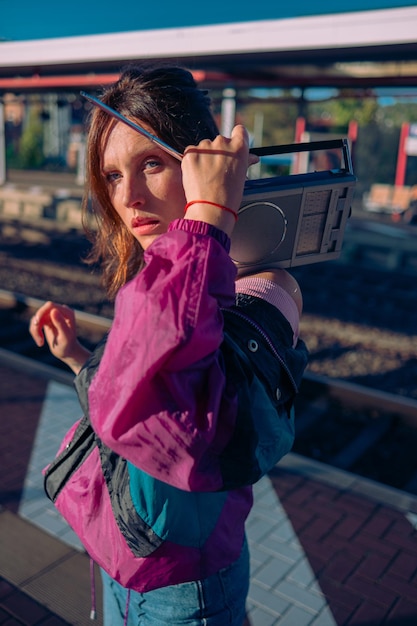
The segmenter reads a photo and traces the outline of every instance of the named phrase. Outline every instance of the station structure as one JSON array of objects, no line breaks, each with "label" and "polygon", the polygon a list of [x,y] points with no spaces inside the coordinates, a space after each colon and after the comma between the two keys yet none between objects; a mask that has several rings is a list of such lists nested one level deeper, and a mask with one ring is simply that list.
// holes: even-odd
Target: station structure
[{"label": "station structure", "polygon": [[172,62],[184,65],[192,70],[197,81],[203,88],[220,90],[221,96],[221,131],[228,135],[235,121],[236,99],[241,89],[258,88],[262,89],[299,88],[301,101],[305,89],[321,87],[346,88],[368,95],[372,89],[384,87],[414,90],[417,83],[417,9],[413,2],[378,1],[368,0],[360,3],[360,10],[355,9],[357,3],[342,1],[334,8],[311,8],[305,1],[298,3],[296,16],[288,13],[288,7],[276,7],[270,19],[180,27],[127,30],[135,25],[127,25],[124,32],[58,37],[20,41],[0,41],[0,184],[5,182],[4,102],[8,94],[24,94],[33,93],[52,94],[59,102],[59,93],[84,89],[96,90],[116,79],[122,67],[128,63],[148,61]]}]

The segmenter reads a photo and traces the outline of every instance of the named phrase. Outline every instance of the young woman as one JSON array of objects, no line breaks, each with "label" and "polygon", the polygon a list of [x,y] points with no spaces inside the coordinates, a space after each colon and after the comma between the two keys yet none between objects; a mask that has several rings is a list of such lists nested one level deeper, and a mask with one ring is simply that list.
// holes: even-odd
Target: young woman
[{"label": "young woman", "polygon": [[[106,479],[115,472],[114,458],[127,462],[127,495],[110,493],[115,514],[129,545],[112,551],[114,536],[104,522],[88,539],[79,531],[88,551],[103,568],[104,621],[107,626],[123,624],[128,610],[128,624],[171,625],[243,626],[249,579],[249,562],[244,523],[252,505],[251,484],[258,471],[248,463],[248,450],[256,447],[257,426],[271,410],[289,423],[292,401],[306,364],[306,349],[297,336],[302,303],[299,287],[289,273],[278,268],[236,281],[236,269],[228,253],[248,167],[258,159],[249,153],[248,134],[242,126],[236,126],[229,139],[218,134],[206,93],[198,89],[189,71],[175,67],[131,68],[124,71],[119,80],[102,94],[102,101],[185,155],[181,163],[148,138],[98,108],[93,111],[87,145],[87,194],[84,206],[85,215],[96,219],[91,260],[102,262],[104,283],[110,295],[116,296],[112,330],[92,355],[77,341],[73,311],[65,306],[48,301],[31,320],[30,331],[39,347],[46,340],[53,354],[73,369],[80,402],[95,432]],[[89,488],[80,500],[79,523],[93,528],[99,509]],[[126,499],[132,504],[127,523],[121,521]],[[89,500],[87,514],[81,501]]]}]

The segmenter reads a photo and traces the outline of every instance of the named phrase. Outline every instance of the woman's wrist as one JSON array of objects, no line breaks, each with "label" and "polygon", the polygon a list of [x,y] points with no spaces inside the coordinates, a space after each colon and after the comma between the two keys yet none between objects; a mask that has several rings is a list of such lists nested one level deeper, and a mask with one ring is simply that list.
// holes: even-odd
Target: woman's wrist
[{"label": "woman's wrist", "polygon": [[203,221],[208,223],[223,231],[230,236],[232,232],[237,219],[237,213],[231,208],[212,201],[198,200],[190,200],[185,207],[185,219]]},{"label": "woman's wrist", "polygon": [[212,206],[216,208],[231,214],[237,222],[237,212],[231,208],[220,204],[216,202],[205,200],[193,200],[186,203],[185,212],[192,206],[197,204],[198,205],[207,205]]},{"label": "woman's wrist", "polygon": [[76,348],[71,355],[62,359],[63,362],[77,375],[80,371],[88,359],[91,355],[91,352],[80,344],[78,342]]}]

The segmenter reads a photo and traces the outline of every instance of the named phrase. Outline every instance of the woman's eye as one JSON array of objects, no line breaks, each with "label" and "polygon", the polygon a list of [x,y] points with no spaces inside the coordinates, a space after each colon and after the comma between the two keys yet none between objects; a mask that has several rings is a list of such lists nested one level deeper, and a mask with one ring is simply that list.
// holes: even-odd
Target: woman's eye
[{"label": "woman's eye", "polygon": [[160,166],[162,162],[157,159],[152,158],[145,161],[144,166],[145,169],[153,169]]},{"label": "woman's eye", "polygon": [[112,183],[116,181],[120,178],[120,174],[117,172],[109,172],[104,174],[105,179],[107,183]]}]

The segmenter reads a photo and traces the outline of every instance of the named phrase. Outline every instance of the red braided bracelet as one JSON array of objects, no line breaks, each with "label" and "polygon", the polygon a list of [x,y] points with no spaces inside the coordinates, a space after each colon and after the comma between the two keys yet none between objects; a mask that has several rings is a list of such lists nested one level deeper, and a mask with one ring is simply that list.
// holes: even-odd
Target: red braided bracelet
[{"label": "red braided bracelet", "polygon": [[186,212],[188,208],[192,205],[197,203],[201,203],[211,205],[230,213],[234,216],[234,217],[237,222],[238,217],[237,212],[228,207],[221,205],[217,203],[205,200],[194,200],[187,203],[184,211]]}]

